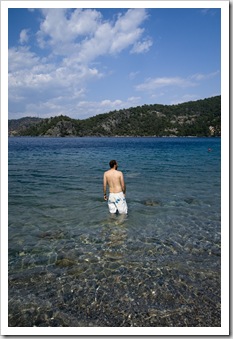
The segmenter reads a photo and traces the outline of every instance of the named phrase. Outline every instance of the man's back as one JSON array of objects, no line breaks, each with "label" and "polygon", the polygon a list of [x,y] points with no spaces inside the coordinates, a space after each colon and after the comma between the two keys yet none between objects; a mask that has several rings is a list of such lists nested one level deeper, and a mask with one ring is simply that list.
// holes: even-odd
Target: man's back
[{"label": "man's back", "polygon": [[124,186],[124,181],[122,172],[114,169],[110,169],[104,173],[104,177],[109,187],[109,192],[112,193],[118,193],[123,191],[123,193],[125,189]]}]

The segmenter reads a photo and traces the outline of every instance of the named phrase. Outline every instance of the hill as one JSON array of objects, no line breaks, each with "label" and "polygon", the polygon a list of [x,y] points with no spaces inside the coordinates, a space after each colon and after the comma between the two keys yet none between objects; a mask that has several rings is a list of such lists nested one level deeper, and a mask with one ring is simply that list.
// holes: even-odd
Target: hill
[{"label": "hill", "polygon": [[8,134],[12,136],[17,135],[19,135],[19,133],[22,133],[33,126],[33,125],[37,124],[43,120],[44,119],[32,117],[23,117],[25,118],[17,119],[13,119],[8,121]]},{"label": "hill", "polygon": [[24,118],[16,120],[9,120],[8,128],[9,136],[49,136],[53,137],[80,136],[221,136],[221,96],[216,96],[207,99],[192,101],[176,105],[161,105],[159,104],[139,106],[98,115],[84,120],[72,119],[63,115],[51,118],[44,119],[36,118]]}]

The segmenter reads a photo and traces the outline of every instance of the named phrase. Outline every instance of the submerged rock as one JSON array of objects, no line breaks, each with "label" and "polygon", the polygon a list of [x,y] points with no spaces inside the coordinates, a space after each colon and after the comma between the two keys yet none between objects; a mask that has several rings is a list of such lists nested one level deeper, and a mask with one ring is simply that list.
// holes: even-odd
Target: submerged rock
[{"label": "submerged rock", "polygon": [[191,197],[184,199],[184,203],[185,202],[188,204],[197,204],[197,200],[194,198]]},{"label": "submerged rock", "polygon": [[50,231],[42,232],[39,236],[39,238],[43,239],[47,239],[51,240],[56,239],[60,239],[64,238],[64,234],[63,232],[58,230],[59,231]]},{"label": "submerged rock", "polygon": [[149,206],[161,206],[161,202],[157,200],[146,200],[142,202],[144,205]]},{"label": "submerged rock", "polygon": [[63,258],[64,259],[57,260],[55,264],[60,267],[67,267],[72,266],[76,264],[76,261],[71,259]]}]

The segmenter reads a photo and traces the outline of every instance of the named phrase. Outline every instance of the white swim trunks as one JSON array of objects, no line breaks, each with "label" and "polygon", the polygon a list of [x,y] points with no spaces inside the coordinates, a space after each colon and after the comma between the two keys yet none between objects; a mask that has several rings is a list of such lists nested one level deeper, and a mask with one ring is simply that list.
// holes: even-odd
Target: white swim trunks
[{"label": "white swim trunks", "polygon": [[112,213],[116,213],[117,211],[121,214],[127,214],[128,210],[128,209],[125,197],[122,191],[118,193],[110,193],[109,196],[108,202],[109,212]]}]

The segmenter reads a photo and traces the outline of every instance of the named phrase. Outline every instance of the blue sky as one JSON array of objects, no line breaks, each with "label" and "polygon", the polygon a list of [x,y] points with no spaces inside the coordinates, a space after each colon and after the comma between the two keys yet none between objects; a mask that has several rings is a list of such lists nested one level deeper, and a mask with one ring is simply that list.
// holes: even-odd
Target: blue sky
[{"label": "blue sky", "polygon": [[86,9],[52,8],[38,9],[8,8],[8,62],[9,68],[8,87],[8,119],[15,119],[27,116],[48,117],[62,114],[78,119],[83,119],[94,115],[124,108],[148,104],[174,104],[201,99],[221,94],[221,8],[215,8],[92,8]]}]

